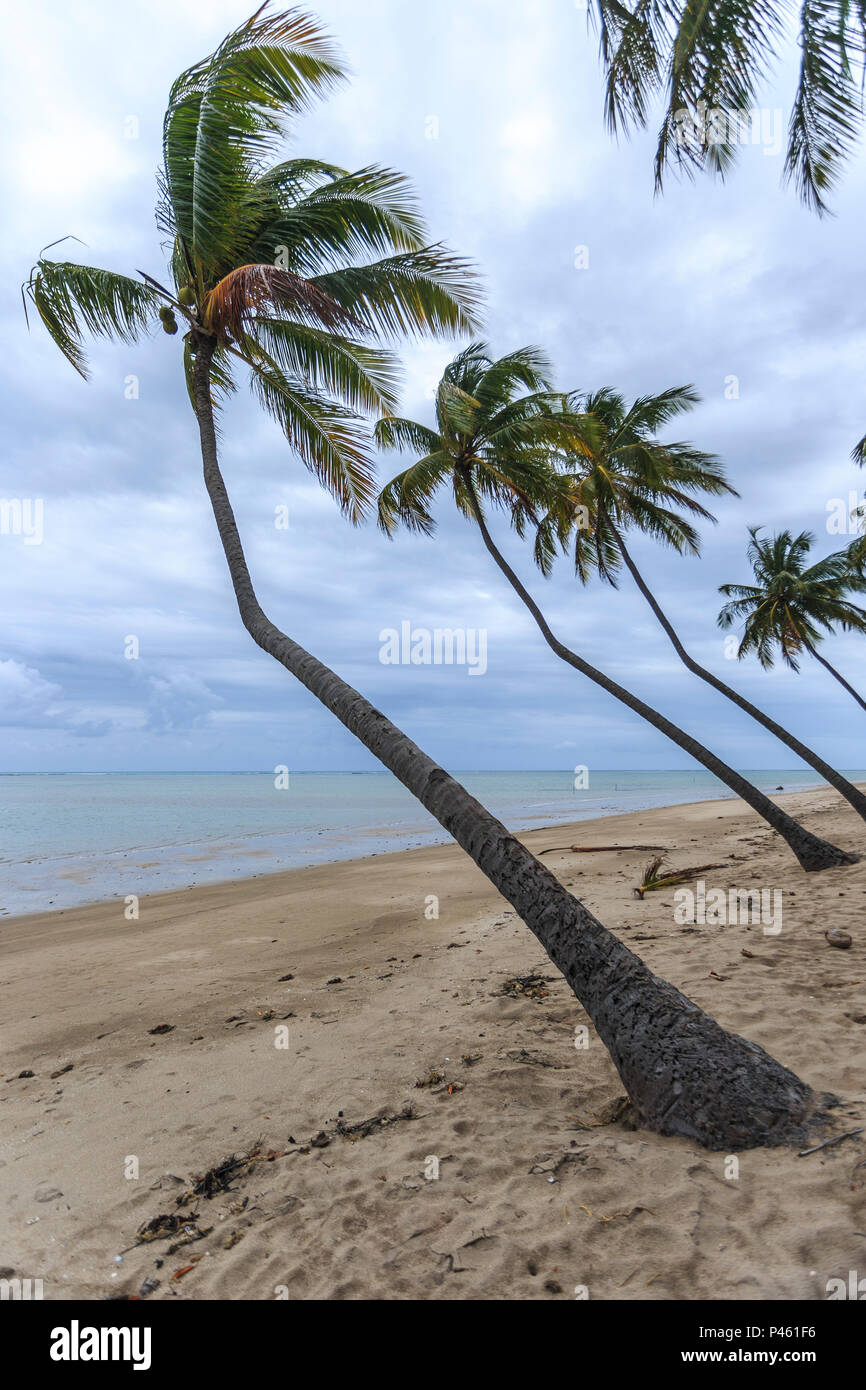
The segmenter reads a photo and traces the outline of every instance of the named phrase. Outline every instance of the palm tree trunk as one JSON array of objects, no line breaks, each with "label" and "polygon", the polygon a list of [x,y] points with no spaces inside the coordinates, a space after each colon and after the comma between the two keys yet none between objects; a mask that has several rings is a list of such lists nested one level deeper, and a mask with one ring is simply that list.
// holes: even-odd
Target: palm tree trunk
[{"label": "palm tree trunk", "polygon": [[727,765],[686,732],[585,661],[556,638],[534,600],[497,548],[488,530],[468,471],[464,471],[463,476],[473,511],[487,550],[533,617],[546,642],[558,656],[642,717],[703,765],[754,809],[788,844],[801,866],[808,872],[812,872],[857,862],[857,858],[809,832],[738,773]]},{"label": "palm tree trunk", "polygon": [[213,340],[200,336],[195,360],[194,389],[205,479],[242,621],[255,642],[294,675],[406,786],[469,855],[529,927],[583,1005],[612,1058],[640,1120],[656,1132],[687,1137],[710,1149],[726,1150],[801,1142],[821,1119],[811,1089],[757,1045],[728,1032],[671,985],[652,975],[643,962],[596,920],[527,849],[473,797],[354,689],[272,624],[258,603],[218,461],[210,386]]},{"label": "palm tree trunk", "polygon": [[816,753],[720,679],[693,659],[683,646],[675,630],[669,621],[640,573],[617,528],[612,522],[607,522],[608,527],[627,566],[638,588],[671,642],[677,654],[687,669],[718,691],[743,710],[816,771],[855,808],[866,821],[866,795],[829,765]]},{"label": "palm tree trunk", "polygon": [[866,709],[866,703],[856,690],[846,680],[825,658],[820,655],[818,650],[808,642],[804,640],[804,645],[811,655],[834,677],[862,708]]}]

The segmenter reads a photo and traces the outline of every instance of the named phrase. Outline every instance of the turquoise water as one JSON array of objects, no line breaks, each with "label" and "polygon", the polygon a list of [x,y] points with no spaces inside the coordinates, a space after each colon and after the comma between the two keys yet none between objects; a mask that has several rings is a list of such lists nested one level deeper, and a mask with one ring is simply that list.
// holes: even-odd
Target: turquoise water
[{"label": "turquoise water", "polygon": [[[277,790],[273,774],[247,774],[57,774],[0,776],[0,914],[9,915],[157,891],[440,842],[448,836],[390,773],[291,773],[288,789]],[[528,772],[477,772],[457,774],[469,790],[512,829],[520,830],[634,810],[730,795],[716,779],[702,771],[592,771],[587,788],[577,790],[571,770]],[[812,771],[766,770],[746,773],[763,790],[794,790],[822,784]]]}]

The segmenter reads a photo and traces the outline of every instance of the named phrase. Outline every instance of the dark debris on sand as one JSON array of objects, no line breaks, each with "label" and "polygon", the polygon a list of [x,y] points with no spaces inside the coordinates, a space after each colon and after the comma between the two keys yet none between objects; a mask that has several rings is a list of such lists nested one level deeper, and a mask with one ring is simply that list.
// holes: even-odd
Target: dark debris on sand
[{"label": "dark debris on sand", "polygon": [[525,976],[516,976],[506,979],[499,990],[500,994],[515,998],[526,997],[539,1000],[545,998],[549,993],[548,985],[553,982],[554,977],[543,977],[535,972]]}]

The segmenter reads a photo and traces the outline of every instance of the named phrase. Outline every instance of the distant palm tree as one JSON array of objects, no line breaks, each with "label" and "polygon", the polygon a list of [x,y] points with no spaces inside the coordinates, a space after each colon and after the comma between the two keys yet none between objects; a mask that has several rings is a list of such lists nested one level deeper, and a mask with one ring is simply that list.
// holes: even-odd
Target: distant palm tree
[{"label": "distant palm tree", "polygon": [[[578,416],[568,398],[551,391],[549,363],[537,348],[523,348],[495,361],[484,343],[477,343],[460,353],[447,367],[436,393],[436,429],[401,418],[385,417],[375,427],[380,447],[422,453],[421,458],[386,485],[379,498],[379,524],[389,533],[400,523],[429,534],[434,525],[429,505],[441,485],[448,483],[459,510],[476,521],[488,551],[533,618],[554,653],[659,730],[732,789],[784,838],[803,867],[810,871],[850,862],[846,853],[809,833],[766,796],[687,733],[568,648],[554,635],[539,608],[494,542],[485,520],[485,503],[509,512],[519,533],[546,517],[559,517],[559,539],[567,535],[573,517],[572,481],[553,466],[558,454],[583,448],[584,429],[597,436],[598,422]],[[544,563],[552,545],[551,522],[536,526],[536,556]]]},{"label": "distant palm tree", "polygon": [[[719,0],[712,5],[683,0],[660,4],[653,0],[594,0],[606,77],[605,116],[613,132],[648,125],[653,99],[661,96],[665,106],[655,158],[655,186],[661,190],[664,173],[672,163],[689,170],[708,168],[724,176],[735,158],[739,144],[752,138],[748,122],[772,63],[788,48],[793,37],[788,6],[781,0]],[[865,0],[800,0],[798,41],[801,64],[789,118],[785,179],[793,179],[803,201],[819,213],[827,212],[826,198],[863,130]]]},{"label": "distant palm tree", "polygon": [[294,451],[354,518],[363,513],[373,492],[372,463],[359,411],[393,404],[393,360],[364,341],[366,334],[440,333],[469,328],[475,322],[476,290],[464,264],[423,240],[423,225],[401,177],[376,167],[351,175],[309,159],[266,167],[285,120],[342,75],[338,57],[318,26],[299,10],[265,17],[262,9],[174,83],[166,116],[160,223],[172,240],[172,288],[74,264],[40,259],[25,290],[56,343],[83,374],[83,332],[134,342],[160,320],[170,334],[185,322],[184,362],[199,429],[205,479],[243,623],[255,641],[300,681],[411,791],[465,850],[526,922],[585,1006],[644,1124],[719,1149],[797,1142],[809,1130],[816,1099],[806,1085],[757,1046],[725,1031],[674,987],[660,980],[463,788],[354,689],[275,626],[259,606],[218,462],[213,401],[234,389],[236,366],[250,370],[253,389],[284,430]]},{"label": "distant palm tree", "polygon": [[745,617],[744,633],[738,651],[740,659],[754,651],[765,670],[773,667],[777,652],[791,669],[799,671],[799,658],[804,650],[823,666],[865,710],[866,702],[817,649],[825,633],[833,633],[837,627],[866,634],[866,610],[851,602],[845,594],[866,589],[866,581],[852,568],[848,551],[836,552],[808,568],[806,564],[815,536],[806,531],[793,538],[788,530],[763,540],[759,528],[751,528],[747,554],[755,575],[755,585],[725,584],[719,591],[732,600],[721,609],[718,625],[726,630]]},{"label": "distant palm tree", "polygon": [[[581,452],[575,457],[573,542],[577,574],[586,584],[594,573],[613,585],[623,562],[686,667],[752,717],[828,781],[866,820],[866,796],[804,743],[690,656],[642,575],[623,537],[628,528],[650,536],[680,553],[700,554],[699,538],[687,515],[713,521],[711,513],[697,501],[696,495],[737,494],[726,479],[719,460],[685,442],[663,443],[656,436],[666,423],[691,409],[700,400],[693,386],[681,386],[635,400],[630,407],[619,393],[609,388],[569,397],[569,407],[586,418]],[[542,567],[546,569],[561,530],[560,509],[540,521],[547,534],[539,548]]]}]

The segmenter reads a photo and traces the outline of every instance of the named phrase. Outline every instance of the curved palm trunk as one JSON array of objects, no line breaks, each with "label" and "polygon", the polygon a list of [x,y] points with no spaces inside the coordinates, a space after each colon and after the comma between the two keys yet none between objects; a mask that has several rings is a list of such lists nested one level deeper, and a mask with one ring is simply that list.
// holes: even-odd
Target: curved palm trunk
[{"label": "curved palm trunk", "polygon": [[785,840],[804,869],[811,872],[857,862],[855,857],[809,832],[739,774],[675,724],[585,661],[556,638],[537,605],[498,549],[489,533],[470,478],[464,474],[468,495],[487,550],[533,617],[545,640],[555,654],[638,714],[703,765],[755,810]]},{"label": "curved palm trunk", "polygon": [[821,656],[816,648],[808,642],[804,642],[804,645],[809,652],[843,687],[856,701],[862,708],[866,709],[866,703],[859,694],[847,681],[825,658]]},{"label": "curved palm trunk", "polygon": [[801,1142],[820,1117],[810,1088],[754,1043],[727,1032],[674,987],[652,975],[642,961],[602,926],[576,898],[474,798],[354,689],[273,625],[258,604],[218,462],[209,380],[213,341],[200,339],[195,366],[195,394],[205,478],[242,620],[255,642],[278,661],[324,704],[414,795],[465,850],[518,913],[562,973],[591,1018],[643,1123],[657,1132],[688,1137],[709,1148],[723,1150]]},{"label": "curved palm trunk", "polygon": [[676,632],[640,573],[618,530],[613,523],[607,522],[608,526],[626,565],[642,595],[646,600],[681,660],[688,670],[703,680],[748,714],[816,771],[866,819],[866,795],[829,765],[816,753],[720,679],[693,659],[683,646]]}]

